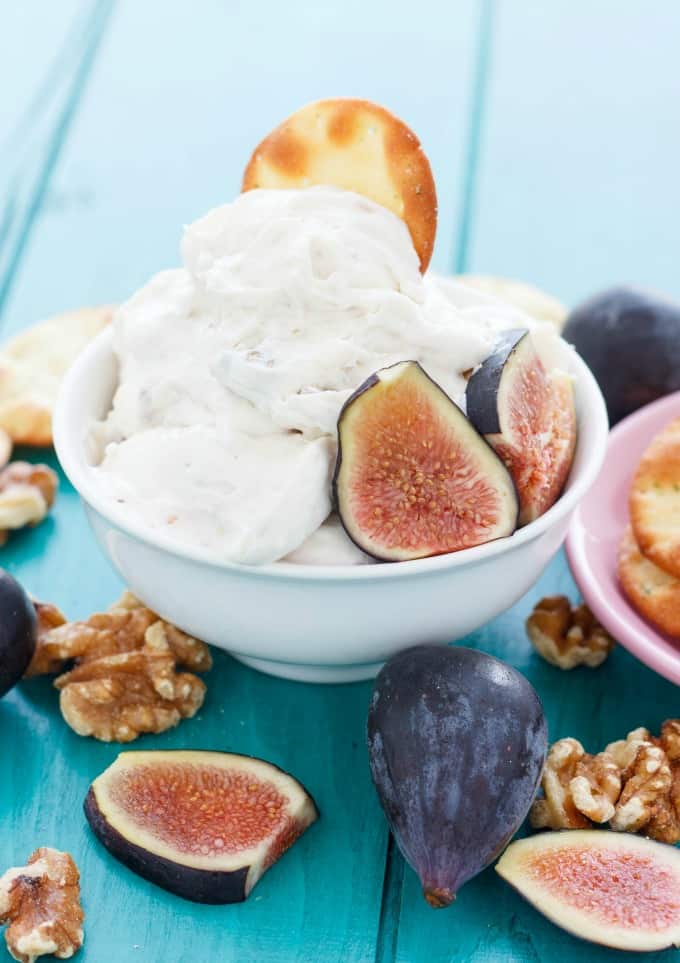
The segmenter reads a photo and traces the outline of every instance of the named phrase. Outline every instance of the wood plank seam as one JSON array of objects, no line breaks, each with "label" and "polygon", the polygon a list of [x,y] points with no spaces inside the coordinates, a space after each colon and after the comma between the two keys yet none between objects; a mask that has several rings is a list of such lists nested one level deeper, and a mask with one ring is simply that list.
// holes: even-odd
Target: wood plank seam
[{"label": "wood plank seam", "polygon": [[[466,270],[472,223],[474,217],[478,170],[491,63],[493,29],[496,13],[496,0],[482,0],[478,22],[476,51],[469,109],[461,193],[460,213],[453,251],[452,268],[455,273],[461,273]],[[375,958],[376,963],[393,963],[396,959],[405,863],[391,833],[386,854],[386,864]]]},{"label": "wood plank seam", "polygon": [[391,963],[395,961],[399,922],[400,906],[404,869],[404,862],[393,836],[390,832],[386,853],[385,870],[379,922],[376,943],[375,963]]},{"label": "wood plank seam", "polygon": [[[4,275],[0,280],[0,320],[3,315],[3,310],[36,221],[40,213],[54,171],[81,102],[114,6],[114,0],[95,0],[87,20],[86,39],[62,109],[48,138],[46,153],[27,204],[22,222],[17,229],[14,247],[10,250]],[[10,201],[2,215],[2,237],[9,237],[14,214]],[[70,34],[65,44],[70,46],[71,40]]]},{"label": "wood plank seam", "polygon": [[90,5],[84,12],[82,5],[78,14],[69,24],[63,39],[24,109],[0,141],[0,159],[7,159],[11,166],[5,193],[6,199],[0,214],[0,279],[3,274],[3,263],[12,258],[13,234],[20,234],[22,213],[28,209],[27,200],[32,197],[37,183],[42,163],[40,155],[52,133],[50,115],[61,106],[65,87],[68,95],[72,75],[91,32],[92,10]]},{"label": "wood plank seam", "polygon": [[496,18],[496,0],[482,0],[480,8],[477,44],[471,95],[466,142],[465,160],[461,190],[460,214],[454,248],[452,268],[455,274],[465,272],[468,264],[470,240],[476,200],[479,163],[480,158],[492,56],[493,29]]},{"label": "wood plank seam", "polygon": [[62,42],[52,56],[22,112],[0,141],[0,156],[6,156],[14,151],[20,151],[23,145],[35,136],[35,129],[50,102],[55,101],[68,76],[72,64],[77,61],[80,52],[87,40],[91,27],[92,12],[89,8],[84,12],[81,6],[79,13],[70,24]]}]

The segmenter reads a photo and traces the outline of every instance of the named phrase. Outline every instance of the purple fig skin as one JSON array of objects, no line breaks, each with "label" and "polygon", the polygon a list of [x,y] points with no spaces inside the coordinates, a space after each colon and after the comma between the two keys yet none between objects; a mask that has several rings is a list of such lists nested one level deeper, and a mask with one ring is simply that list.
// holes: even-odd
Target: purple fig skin
[{"label": "purple fig skin", "polygon": [[0,569],[0,699],[22,678],[29,665],[35,651],[37,639],[37,618],[33,603],[21,585],[4,569]]},{"label": "purple fig skin", "polygon": [[564,339],[573,346],[589,367],[598,382],[606,403],[611,426],[641,407],[680,389],[680,303],[655,292],[629,286],[616,286],[600,292],[575,307],[568,316],[563,332]]},{"label": "purple fig skin", "polygon": [[540,701],[533,687],[519,672],[497,659],[469,648],[421,645],[399,653],[387,662],[377,677],[369,711],[367,733],[372,777],[391,829],[403,856],[419,875],[427,902],[437,908],[451,904],[459,888],[493,861],[505,847],[527,815],[538,786],[547,751],[547,726]]},{"label": "purple fig skin", "polygon": [[484,436],[502,431],[498,408],[498,394],[503,376],[510,358],[520,350],[520,346],[527,343],[528,328],[508,330],[502,333],[492,353],[471,376],[466,386],[466,410],[469,418],[477,430]]}]

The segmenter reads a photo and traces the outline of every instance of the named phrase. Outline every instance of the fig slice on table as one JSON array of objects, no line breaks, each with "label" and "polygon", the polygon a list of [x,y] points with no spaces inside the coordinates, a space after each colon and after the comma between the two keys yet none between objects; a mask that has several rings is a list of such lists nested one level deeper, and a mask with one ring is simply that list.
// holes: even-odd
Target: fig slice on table
[{"label": "fig slice on table", "polygon": [[508,847],[496,866],[497,872],[551,921],[576,936],[612,948],[637,951],[652,951],[680,945],[680,852],[672,846],[629,834],[598,830],[574,830],[539,835],[515,841]]},{"label": "fig slice on table", "polygon": [[451,904],[461,886],[492,862],[505,847],[526,816],[534,798],[547,752],[547,728],[540,700],[530,683],[512,667],[486,654],[460,646],[419,645],[391,657],[377,677],[369,711],[367,729],[369,760],[374,784],[398,846],[420,879],[426,901],[437,909]]},{"label": "fig slice on table", "polygon": [[528,329],[512,329],[503,333],[493,352],[471,376],[466,389],[466,406],[469,419],[495,450],[510,470],[518,490],[520,502],[520,525],[527,524],[542,515],[560,496],[567,479],[574,455],[577,431],[573,389],[570,376],[565,372],[558,370],[548,372],[535,349]]},{"label": "fig slice on table", "polygon": [[518,503],[514,484],[506,467],[457,406],[415,361],[405,361],[373,373],[345,403],[338,421],[339,452],[334,475],[334,494],[340,518],[349,536],[365,552],[385,561],[407,560],[453,552],[512,534],[517,525]]},{"label": "fig slice on table", "polygon": [[230,903],[244,900],[262,875],[319,816],[314,801],[298,781],[274,765],[252,757],[219,751],[126,751],[94,781],[84,802],[85,814],[95,834],[115,857],[144,878],[186,899],[203,903]]}]

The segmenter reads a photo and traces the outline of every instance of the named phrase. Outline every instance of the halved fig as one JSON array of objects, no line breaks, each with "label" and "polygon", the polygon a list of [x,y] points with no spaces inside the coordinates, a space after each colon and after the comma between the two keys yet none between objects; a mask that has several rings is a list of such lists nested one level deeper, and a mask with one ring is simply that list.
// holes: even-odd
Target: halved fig
[{"label": "halved fig", "polygon": [[200,903],[227,903],[243,901],[264,873],[319,816],[315,803],[298,780],[269,763],[249,756],[211,751],[140,751],[120,753],[115,762],[92,783],[84,804],[86,818],[98,838],[115,857],[144,878],[184,898]]},{"label": "halved fig", "polygon": [[652,951],[680,945],[680,852],[673,847],[634,835],[593,830],[577,830],[551,833],[518,840],[508,847],[496,866],[497,872],[550,920],[575,936],[612,948],[641,951]]},{"label": "halved fig", "polygon": [[540,516],[558,499],[565,485],[573,459],[577,432],[573,389],[570,375],[558,370],[548,372],[535,349],[527,328],[505,331],[492,353],[469,379],[466,391],[466,406],[469,419],[495,450],[510,470],[518,490],[520,502],[520,525],[527,524]]},{"label": "halved fig", "polygon": [[512,534],[517,525],[518,501],[513,481],[505,466],[456,405],[415,361],[405,361],[380,370],[369,377],[345,403],[338,421],[339,448],[333,483],[338,512],[348,534],[362,550],[382,560],[395,561],[413,559],[452,552]]}]

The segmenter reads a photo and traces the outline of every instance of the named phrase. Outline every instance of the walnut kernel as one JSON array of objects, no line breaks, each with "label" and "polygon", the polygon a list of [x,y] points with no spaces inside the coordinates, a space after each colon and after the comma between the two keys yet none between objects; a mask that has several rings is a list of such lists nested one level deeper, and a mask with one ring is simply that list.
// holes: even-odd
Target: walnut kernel
[{"label": "walnut kernel", "polygon": [[10,464],[0,471],[0,544],[4,544],[11,530],[19,529],[29,525],[34,527],[45,518],[55,499],[58,485],[58,479],[56,474],[49,466],[18,461]]},{"label": "walnut kernel", "polygon": [[659,839],[661,833],[665,838],[660,841],[675,842],[680,838],[678,820],[669,797],[672,781],[670,765],[663,749],[651,743],[641,743],[633,761],[622,773],[623,788],[610,824],[614,831],[637,832],[655,830],[654,838]]},{"label": "walnut kernel", "polygon": [[568,670],[580,665],[597,667],[606,659],[614,644],[613,639],[597,621],[588,607],[582,604],[573,609],[566,596],[551,596],[538,602],[526,623],[527,634],[537,652],[548,662],[563,669]]},{"label": "walnut kernel", "polygon": [[130,742],[142,733],[159,733],[194,715],[203,703],[206,687],[192,672],[177,672],[178,665],[196,671],[207,671],[212,665],[209,647],[159,618],[128,592],[106,612],[93,614],[87,621],[67,623],[56,609],[48,612],[53,626],[48,625],[47,612],[36,606],[42,626],[35,655],[27,674],[34,675],[66,669],[54,682],[60,693],[60,707],[65,721],[78,734],[106,741]]},{"label": "walnut kernel", "polygon": [[535,828],[566,829],[586,827],[607,822],[612,830],[640,833],[662,842],[680,843],[680,720],[667,720],[663,725],[660,738],[653,737],[647,729],[639,728],[630,732],[626,739],[610,743],[602,753],[589,755],[577,740],[568,738],[559,740],[550,749],[541,782],[543,796],[535,800],[530,811],[530,823]]},{"label": "walnut kernel", "polygon": [[61,959],[70,958],[82,945],[84,916],[80,902],[79,874],[71,855],[44,846],[36,850],[30,857],[26,866],[11,868],[0,878],[0,923],[9,923],[5,937],[10,956],[22,963],[33,963],[40,956],[50,953]]},{"label": "walnut kernel", "polygon": [[535,801],[530,812],[530,822],[533,827],[553,829],[564,828],[587,828],[591,822],[577,809],[571,796],[570,787],[571,780],[576,776],[577,767],[585,755],[585,751],[578,739],[564,738],[554,743],[549,750],[542,778],[542,787],[544,791],[544,797]]}]

